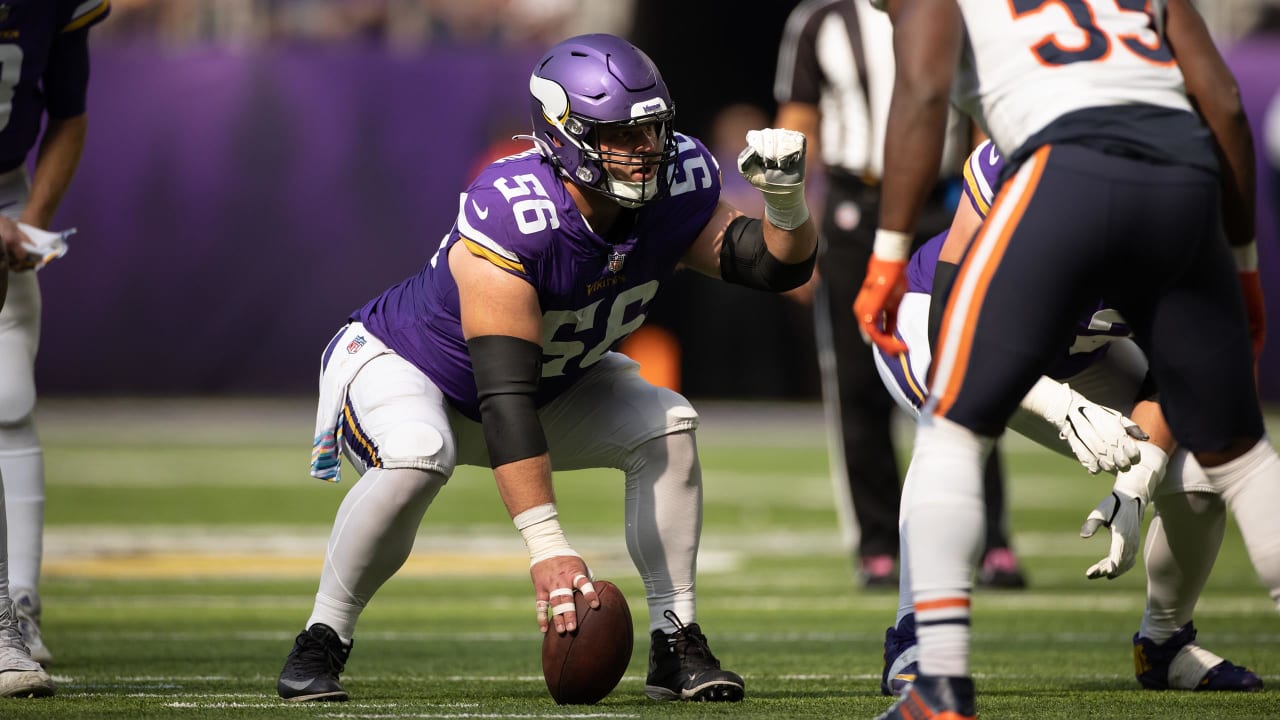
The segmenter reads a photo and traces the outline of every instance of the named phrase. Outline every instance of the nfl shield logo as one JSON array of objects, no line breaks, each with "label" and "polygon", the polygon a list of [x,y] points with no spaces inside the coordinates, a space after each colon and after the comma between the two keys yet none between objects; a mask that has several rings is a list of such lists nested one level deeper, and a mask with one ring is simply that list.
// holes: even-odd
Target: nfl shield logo
[{"label": "nfl shield logo", "polygon": [[367,340],[361,335],[357,335],[346,347],[347,352],[350,354],[355,354],[366,344]]},{"label": "nfl shield logo", "polygon": [[609,253],[607,267],[609,273],[614,274],[618,273],[621,270],[627,254],[616,251]]}]

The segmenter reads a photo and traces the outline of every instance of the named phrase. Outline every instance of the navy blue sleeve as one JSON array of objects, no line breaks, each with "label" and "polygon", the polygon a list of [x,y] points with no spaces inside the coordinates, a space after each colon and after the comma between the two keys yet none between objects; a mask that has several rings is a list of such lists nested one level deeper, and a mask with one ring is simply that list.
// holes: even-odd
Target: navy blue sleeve
[{"label": "navy blue sleeve", "polygon": [[85,112],[89,76],[88,27],[69,32],[61,33],[54,40],[42,82],[47,112],[51,118],[66,118],[78,116]]}]

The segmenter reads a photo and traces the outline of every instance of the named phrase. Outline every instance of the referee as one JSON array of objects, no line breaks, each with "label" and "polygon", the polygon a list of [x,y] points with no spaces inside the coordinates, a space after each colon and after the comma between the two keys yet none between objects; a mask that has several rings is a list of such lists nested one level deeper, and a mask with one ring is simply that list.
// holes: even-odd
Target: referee
[{"label": "referee", "polygon": [[[825,198],[822,204],[821,241],[814,298],[815,333],[828,427],[831,473],[846,547],[857,545],[857,574],[866,587],[897,587],[900,476],[890,429],[894,403],[880,381],[870,348],[860,337],[851,308],[863,280],[877,225],[885,129],[894,81],[893,34],[889,16],[872,8],[868,0],[804,0],[790,13],[781,42],[774,87],[779,109],[775,126],[802,131],[809,139],[811,187],[822,185],[820,168],[825,168]],[[916,246],[949,227],[960,194],[963,162],[975,142],[967,119],[953,110],[939,183],[927,200],[917,231]],[[1003,483],[999,454],[993,452],[986,472],[987,540],[979,584],[1020,588],[1026,583],[1009,548],[1004,514]]]}]

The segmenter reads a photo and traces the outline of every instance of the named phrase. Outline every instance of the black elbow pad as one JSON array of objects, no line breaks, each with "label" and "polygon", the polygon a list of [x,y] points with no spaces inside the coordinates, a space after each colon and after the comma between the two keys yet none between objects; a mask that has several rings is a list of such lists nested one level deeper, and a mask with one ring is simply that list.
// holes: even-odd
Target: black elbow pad
[{"label": "black elbow pad", "polygon": [[780,292],[796,288],[808,281],[812,275],[817,253],[816,249],[806,260],[792,264],[783,263],[768,252],[764,238],[762,220],[740,216],[731,221],[726,229],[720,252],[720,275],[725,281],[761,290]]}]

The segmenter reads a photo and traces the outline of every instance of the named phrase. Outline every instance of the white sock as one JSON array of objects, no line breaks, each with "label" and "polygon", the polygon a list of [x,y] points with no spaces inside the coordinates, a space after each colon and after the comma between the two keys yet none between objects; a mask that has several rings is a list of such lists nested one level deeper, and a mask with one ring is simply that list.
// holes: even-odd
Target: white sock
[{"label": "white sock", "polygon": [[981,553],[985,532],[985,513],[982,492],[984,462],[994,443],[994,438],[984,438],[945,418],[923,415],[918,424],[910,470],[912,492],[903,498],[902,517],[910,548],[911,578],[922,676],[968,676],[970,647],[970,599],[973,573]]},{"label": "white sock", "polygon": [[696,623],[695,579],[702,513],[702,478],[694,432],[679,432],[642,443],[629,457],[626,466],[625,497],[626,541],[629,553],[644,583],[649,610],[649,632],[660,629],[667,634],[676,629],[663,615],[669,609],[685,624]]},{"label": "white sock", "polygon": [[1150,523],[1144,553],[1147,582],[1147,603],[1139,630],[1140,635],[1159,644],[1167,640],[1192,618],[1195,607],[1215,562],[1225,530],[1225,505],[1217,495],[1197,492],[1159,495],[1155,497],[1156,514]]},{"label": "white sock", "polygon": [[405,469],[387,470],[373,467],[348,492],[339,508],[330,537],[316,601],[306,627],[320,622],[330,626],[344,642],[350,644],[358,617],[373,595],[404,563],[411,552],[418,528],[426,510],[447,479],[441,473]]},{"label": "white sock", "polygon": [[35,594],[38,587],[42,559],[45,495],[43,453],[39,446],[25,448],[0,450],[0,469],[5,481],[8,531],[9,567],[8,575],[11,588]]},{"label": "white sock", "polygon": [[1206,472],[1222,490],[1223,496],[1237,523],[1256,572],[1280,611],[1280,523],[1276,520],[1280,512],[1280,458],[1265,436],[1256,446],[1237,459],[1214,468],[1205,468]]}]

